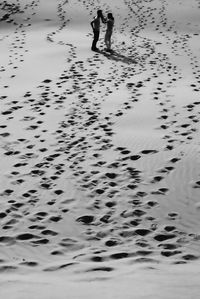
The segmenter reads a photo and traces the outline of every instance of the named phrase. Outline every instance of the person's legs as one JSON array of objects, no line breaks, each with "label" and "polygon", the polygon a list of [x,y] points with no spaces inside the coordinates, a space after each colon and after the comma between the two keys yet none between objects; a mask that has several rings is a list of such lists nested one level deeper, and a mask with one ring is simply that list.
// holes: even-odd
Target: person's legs
[{"label": "person's legs", "polygon": [[111,47],[111,35],[108,42],[108,48],[110,51]]},{"label": "person's legs", "polygon": [[111,49],[111,38],[112,32],[106,32],[105,39],[105,43],[108,51],[109,50]]},{"label": "person's legs", "polygon": [[104,41],[107,49],[108,49],[108,32],[106,32]]},{"label": "person's legs", "polygon": [[92,50],[96,50],[97,49],[96,45],[99,39],[100,32],[98,31],[94,31],[94,36],[92,46]]},{"label": "person's legs", "polygon": [[111,46],[111,42],[110,37],[107,41],[107,49],[110,50]]}]

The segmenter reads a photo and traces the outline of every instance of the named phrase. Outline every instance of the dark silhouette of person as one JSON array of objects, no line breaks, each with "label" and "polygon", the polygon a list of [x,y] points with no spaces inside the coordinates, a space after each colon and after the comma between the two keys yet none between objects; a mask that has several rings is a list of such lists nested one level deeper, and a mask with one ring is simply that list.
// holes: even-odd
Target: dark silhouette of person
[{"label": "dark silhouette of person", "polygon": [[97,12],[97,16],[95,17],[91,23],[91,24],[93,31],[94,35],[91,49],[93,51],[98,51],[98,50],[97,46],[96,46],[99,39],[100,33],[100,26],[101,20],[104,24],[105,22],[105,20],[102,13],[102,10],[98,10]]},{"label": "dark silhouette of person", "polygon": [[114,18],[112,14],[113,13],[108,13],[106,23],[107,23],[107,27],[104,42],[105,40],[106,49],[107,51],[111,51],[111,37],[113,32],[114,22]]}]

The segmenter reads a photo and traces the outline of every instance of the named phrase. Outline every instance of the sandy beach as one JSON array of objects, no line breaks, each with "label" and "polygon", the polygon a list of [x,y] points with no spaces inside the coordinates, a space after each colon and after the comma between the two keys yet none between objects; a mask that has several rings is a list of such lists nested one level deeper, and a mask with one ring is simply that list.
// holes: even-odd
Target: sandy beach
[{"label": "sandy beach", "polygon": [[[200,0],[114,0],[34,0],[6,0],[0,2],[0,115],[0,266],[0,293],[3,299],[62,299],[66,298],[147,299],[195,299],[199,297],[200,261],[200,141],[199,137],[200,107],[200,42]],[[100,7],[105,15],[111,11],[115,18],[111,53],[105,51],[104,39],[106,25],[102,24],[98,52],[91,51],[93,34],[90,23]]]}]

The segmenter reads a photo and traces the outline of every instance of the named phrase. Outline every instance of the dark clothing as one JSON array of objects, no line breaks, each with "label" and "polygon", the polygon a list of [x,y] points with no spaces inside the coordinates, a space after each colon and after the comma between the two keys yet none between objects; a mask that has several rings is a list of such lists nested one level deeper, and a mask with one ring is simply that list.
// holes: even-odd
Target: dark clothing
[{"label": "dark clothing", "polygon": [[93,25],[93,29],[96,31],[100,31],[100,17],[95,17],[93,21],[92,20]]},{"label": "dark clothing", "polygon": [[93,50],[97,49],[96,45],[99,39],[100,31],[98,30],[93,30],[94,34],[94,36],[92,46],[92,50]]},{"label": "dark clothing", "polygon": [[114,24],[114,20],[112,19],[108,19],[107,22],[107,28],[105,36],[105,43],[108,51],[109,50],[111,49],[111,38],[113,31]]},{"label": "dark clothing", "polygon": [[101,22],[100,22],[102,19],[102,17],[97,15],[93,20],[91,23],[91,25],[93,29],[94,36],[93,38],[92,47],[91,49],[95,51],[97,50],[97,46],[96,46],[99,39],[100,33],[100,27],[101,23],[100,25]]},{"label": "dark clothing", "polygon": [[114,26],[114,21],[115,20],[109,19],[107,21],[107,31],[112,31]]}]

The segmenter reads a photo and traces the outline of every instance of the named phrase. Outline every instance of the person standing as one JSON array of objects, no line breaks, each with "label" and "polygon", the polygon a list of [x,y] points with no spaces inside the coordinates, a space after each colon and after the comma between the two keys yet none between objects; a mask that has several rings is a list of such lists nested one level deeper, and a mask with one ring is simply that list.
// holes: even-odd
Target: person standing
[{"label": "person standing", "polygon": [[106,50],[107,51],[111,51],[111,37],[113,32],[114,22],[114,18],[112,14],[113,13],[108,13],[106,23],[107,23],[107,27],[104,42],[105,40]]},{"label": "person standing", "polygon": [[98,50],[97,46],[96,46],[99,39],[100,33],[100,26],[101,20],[104,24],[105,22],[105,20],[102,13],[102,10],[98,10],[97,13],[97,15],[91,23],[91,24],[93,31],[94,35],[91,49],[93,51],[98,51]]}]

